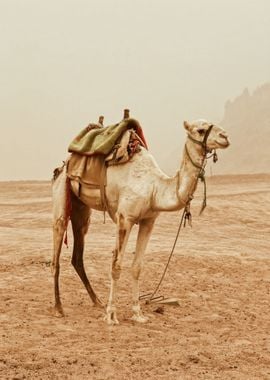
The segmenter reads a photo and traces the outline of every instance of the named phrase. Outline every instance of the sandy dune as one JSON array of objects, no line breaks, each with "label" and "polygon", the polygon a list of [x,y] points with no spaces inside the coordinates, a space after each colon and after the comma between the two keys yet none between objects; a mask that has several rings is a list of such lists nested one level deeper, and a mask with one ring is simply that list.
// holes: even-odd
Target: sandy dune
[{"label": "sandy dune", "polygon": [[[147,324],[137,325],[131,321],[130,264],[134,247],[136,227],[133,231],[125,258],[119,293],[119,314],[120,326],[109,328],[103,320],[103,311],[93,308],[86,292],[70,263],[72,249],[64,247],[61,258],[61,291],[66,317],[58,319],[51,315],[53,300],[52,281],[50,267],[52,242],[51,231],[51,209],[50,186],[49,182],[1,182],[0,187],[0,240],[1,328],[0,379],[155,379],[270,379],[270,247],[270,175],[213,177],[208,179],[208,207],[201,217],[197,217],[201,199],[199,190],[193,203],[193,228],[185,228],[182,232],[168,272],[159,294],[180,298],[180,306],[165,305],[161,313],[156,312],[157,305],[143,305],[143,311],[151,318]],[[102,214],[94,212],[86,246],[85,263],[90,278],[100,297],[106,302],[109,286],[109,272],[111,253],[114,243],[115,229],[108,217],[104,226]],[[157,283],[163,270],[177,230],[180,213],[166,213],[159,217],[145,257],[145,267],[142,274],[141,293],[152,291]],[[70,232],[69,239],[72,244],[72,237]]]}]

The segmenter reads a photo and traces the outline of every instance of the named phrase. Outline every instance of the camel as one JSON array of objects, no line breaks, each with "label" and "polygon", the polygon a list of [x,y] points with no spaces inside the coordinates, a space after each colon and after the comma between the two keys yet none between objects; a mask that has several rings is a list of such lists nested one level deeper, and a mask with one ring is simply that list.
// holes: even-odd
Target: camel
[{"label": "camel", "polygon": [[[133,224],[139,224],[135,251],[132,266],[132,320],[138,322],[146,322],[148,318],[142,314],[139,299],[139,278],[142,267],[142,258],[153,229],[154,223],[161,212],[176,211],[189,206],[196,188],[199,177],[206,164],[206,155],[214,150],[227,148],[230,144],[227,133],[219,126],[200,119],[193,122],[184,122],[184,126],[187,136],[180,168],[174,176],[170,177],[164,174],[149,151],[142,147],[126,164],[111,166],[107,167],[107,184],[105,192],[108,213],[116,225],[117,233],[115,248],[113,252],[111,271],[111,283],[105,318],[108,324],[118,324],[116,304],[117,296],[117,287],[121,272],[122,263],[126,247]],[[82,185],[80,191],[80,197],[76,196],[77,192],[77,182],[70,180],[72,212],[70,216],[74,238],[72,264],[82,281],[94,305],[101,306],[102,304],[92,287],[85,272],[83,260],[84,244],[84,239],[89,226],[91,209],[104,211],[99,190],[86,188]],[[53,229],[54,251],[52,261],[52,269],[54,280],[55,303],[54,310],[57,316],[64,316],[59,290],[59,261],[63,239],[67,226],[67,208],[66,195],[67,191],[66,166],[53,182]]]}]

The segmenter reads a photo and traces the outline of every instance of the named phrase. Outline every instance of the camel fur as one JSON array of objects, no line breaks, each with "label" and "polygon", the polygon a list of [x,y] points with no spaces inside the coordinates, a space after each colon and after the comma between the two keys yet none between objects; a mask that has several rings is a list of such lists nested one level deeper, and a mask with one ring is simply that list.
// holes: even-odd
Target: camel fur
[{"label": "camel fur", "polygon": [[[131,230],[134,225],[138,223],[139,227],[132,269],[132,319],[137,322],[144,322],[148,319],[142,313],[139,301],[139,278],[142,267],[142,258],[153,229],[154,223],[160,212],[180,210],[188,205],[196,189],[200,169],[205,163],[205,152],[202,146],[193,140],[202,141],[210,123],[204,120],[198,120],[191,123],[183,122],[188,136],[179,169],[173,177],[169,177],[161,171],[152,155],[144,147],[126,163],[118,166],[108,166],[107,171],[107,183],[105,191],[109,214],[116,225],[117,233],[111,268],[111,286],[106,311],[106,319],[109,324],[118,324],[116,298],[117,300],[117,286],[121,272],[124,254]],[[70,216],[74,238],[72,263],[95,306],[102,305],[86,275],[83,262],[84,240],[90,221],[91,209],[104,211],[99,191],[82,185],[79,198],[74,194],[77,194],[77,181],[70,180],[72,212]],[[59,290],[59,260],[62,243],[67,224],[66,197],[67,192],[66,170],[65,166],[53,183],[53,224],[54,250],[52,262],[52,267],[54,279],[55,305],[54,310],[57,315],[64,315]],[[205,144],[208,152],[214,149],[223,149],[229,146],[227,133],[219,126],[214,124]]]}]

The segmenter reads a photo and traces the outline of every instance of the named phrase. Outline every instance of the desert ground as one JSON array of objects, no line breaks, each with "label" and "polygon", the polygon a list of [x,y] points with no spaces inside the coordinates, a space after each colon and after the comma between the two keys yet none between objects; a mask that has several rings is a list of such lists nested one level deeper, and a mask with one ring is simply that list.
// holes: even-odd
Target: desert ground
[{"label": "desert ground", "polygon": [[[208,206],[202,216],[198,216],[202,194],[201,185],[192,204],[193,226],[182,230],[166,276],[158,294],[179,299],[179,305],[142,304],[142,309],[149,319],[147,324],[137,324],[131,321],[131,277],[130,270],[137,228],[134,228],[126,254],[119,289],[119,326],[110,327],[103,321],[104,311],[93,306],[79,278],[71,265],[72,243],[72,234],[69,226],[69,248],[62,247],[60,283],[65,318],[57,318],[52,314],[53,298],[53,284],[50,266],[52,251],[52,241],[51,190],[49,182],[0,182],[0,202],[1,218],[0,223],[1,317],[0,334],[1,338],[0,379],[157,379],[248,379],[255,380],[270,379],[270,174],[234,176],[215,176],[208,178]],[[108,296],[110,264],[115,237],[115,228],[108,215],[103,225],[103,213],[93,212],[91,225],[87,237],[85,255],[85,266],[94,288],[105,304]],[[176,234],[181,212],[161,214],[158,219],[145,256],[144,269],[141,275],[141,294],[151,292],[157,284],[164,268]]]}]

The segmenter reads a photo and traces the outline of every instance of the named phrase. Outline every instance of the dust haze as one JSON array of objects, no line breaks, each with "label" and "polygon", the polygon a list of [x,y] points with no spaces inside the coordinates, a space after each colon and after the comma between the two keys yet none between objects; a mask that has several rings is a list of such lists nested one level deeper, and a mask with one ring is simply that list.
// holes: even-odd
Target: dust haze
[{"label": "dust haze", "polygon": [[[269,153],[270,137],[270,2],[266,0],[106,0],[0,0],[0,129],[1,133],[0,144],[0,300],[0,377],[4,379],[92,379],[97,380],[148,379],[163,380],[270,379],[269,301],[270,285],[270,188],[270,157]],[[215,166],[208,162],[207,177],[207,207],[202,216],[198,216],[203,196],[203,187],[199,185],[192,203],[193,226],[182,231],[160,292],[163,296],[179,298],[180,306],[166,305],[158,311],[157,305],[141,303],[143,311],[149,318],[148,324],[138,325],[131,321],[131,266],[138,227],[133,229],[125,255],[119,289],[119,327],[109,328],[104,321],[104,311],[93,307],[81,282],[70,262],[72,254],[72,236],[70,224],[68,230],[69,248],[62,248],[60,286],[66,317],[57,319],[52,315],[53,299],[53,282],[50,268],[52,253],[52,206],[50,177],[54,168],[66,158],[68,145],[83,127],[104,115],[106,124],[117,123],[122,117],[124,108],[129,108],[132,116],[139,120],[151,151],[162,168],[170,175],[177,169],[185,139],[182,121],[205,118],[223,125],[230,136],[231,146],[219,155],[219,161]],[[115,246],[116,228],[108,216],[104,225],[102,213],[93,212],[90,229],[86,236],[85,267],[93,286],[105,304],[108,298],[112,252]],[[162,214],[157,221],[146,252],[141,277],[141,293],[152,292],[162,274],[175,238],[181,214],[174,212]]]},{"label": "dust haze", "polygon": [[[47,179],[51,177],[52,169],[65,159],[67,146],[76,134],[91,121],[96,121],[100,114],[104,114],[106,125],[120,121],[123,108],[130,107],[132,116],[141,121],[152,152],[161,166],[166,169],[168,154],[183,144],[184,136],[181,125],[184,119],[204,118],[220,122],[223,117],[225,101],[236,98],[247,87],[252,91],[270,80],[270,47],[268,37],[270,33],[270,3],[266,0],[253,1],[239,0],[220,1],[208,0],[201,1],[149,0],[84,1],[60,0],[56,2],[0,0],[0,35],[1,57],[0,65],[1,101],[0,123],[1,133],[0,158],[2,163],[8,159],[8,165],[3,165],[0,175],[0,180],[19,179]],[[173,157],[175,164],[180,159]]]}]

